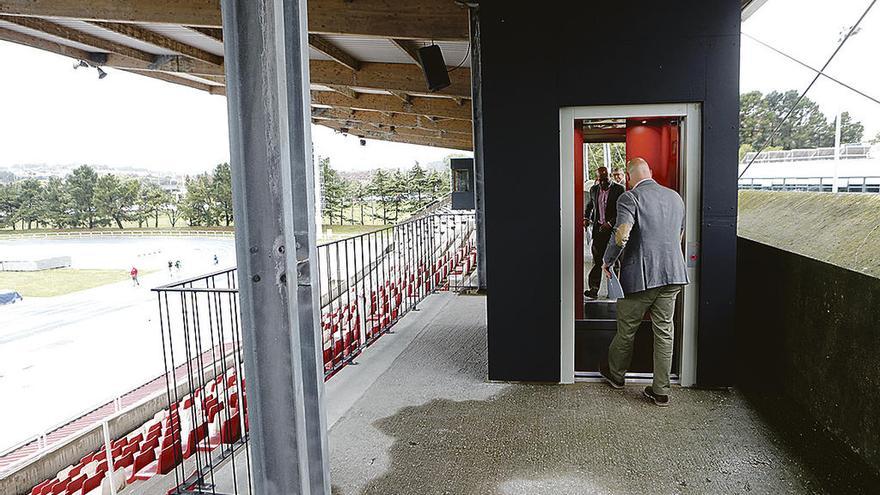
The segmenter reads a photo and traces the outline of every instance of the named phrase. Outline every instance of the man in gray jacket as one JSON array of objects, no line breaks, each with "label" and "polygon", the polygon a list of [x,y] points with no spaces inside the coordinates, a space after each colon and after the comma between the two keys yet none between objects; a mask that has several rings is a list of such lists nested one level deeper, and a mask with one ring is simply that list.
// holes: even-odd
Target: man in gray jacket
[{"label": "man in gray jacket", "polygon": [[619,197],[615,233],[604,254],[603,267],[606,276],[612,276],[608,268],[621,259],[620,281],[625,297],[617,302],[617,332],[609,347],[608,364],[600,363],[600,373],[609,384],[616,388],[624,388],[626,372],[631,363],[634,337],[646,312],[650,314],[654,333],[653,356],[653,384],[644,389],[645,396],[661,407],[669,404],[670,376],[672,365],[675,303],[682,286],[688,283],[686,266],[681,246],[685,217],[684,203],[676,192],[655,182],[648,164],[643,158],[633,158],[627,164],[627,173],[630,190]]}]

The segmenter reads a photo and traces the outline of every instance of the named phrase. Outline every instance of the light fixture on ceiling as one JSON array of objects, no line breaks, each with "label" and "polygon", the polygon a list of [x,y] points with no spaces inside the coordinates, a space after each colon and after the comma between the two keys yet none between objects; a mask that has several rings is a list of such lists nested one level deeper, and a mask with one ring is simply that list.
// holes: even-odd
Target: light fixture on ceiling
[{"label": "light fixture on ceiling", "polygon": [[361,146],[366,146],[367,142],[366,143],[366,139],[362,138],[360,138],[359,142]]},{"label": "light fixture on ceiling", "polygon": [[105,78],[107,75],[107,73],[99,67],[96,67],[96,68],[98,72],[98,78],[101,79]]},{"label": "light fixture on ceiling", "polygon": [[81,67],[90,67],[90,66],[87,62],[83,60],[79,60],[78,62],[73,65],[73,67],[75,70]]}]

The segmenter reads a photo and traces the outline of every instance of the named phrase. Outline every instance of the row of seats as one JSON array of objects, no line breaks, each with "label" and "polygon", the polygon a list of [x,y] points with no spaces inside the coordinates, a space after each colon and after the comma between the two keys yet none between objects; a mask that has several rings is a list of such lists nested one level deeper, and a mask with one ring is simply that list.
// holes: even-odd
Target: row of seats
[{"label": "row of seats", "polygon": [[[239,400],[237,377],[234,370],[220,374],[206,385],[185,396],[124,437],[111,441],[111,455],[115,472],[108,476],[107,452],[104,446],[80,459],[78,463],[64,468],[52,479],[43,481],[31,489],[31,495],[102,495],[111,493],[110,484],[116,485],[117,492],[138,481],[169,473],[184,460],[199,452],[210,452],[224,444],[233,444],[241,438],[241,409],[245,410],[244,427],[248,429],[247,396],[244,392]],[[245,379],[241,380],[241,388],[245,389]]]},{"label": "row of seats", "polygon": [[[107,477],[108,464],[104,447],[82,458],[79,463],[61,470],[55,478],[43,481],[32,489],[31,495],[89,495],[110,493],[110,483],[116,484],[118,492],[128,484],[167,473],[197,452],[210,452],[224,444],[232,444],[241,438],[241,406],[244,410],[244,429],[248,428],[246,393],[240,401],[234,370],[220,374],[206,385],[185,396],[130,434],[111,443],[111,454],[115,471]],[[476,250],[471,240],[453,252],[447,252],[432,264],[422,264],[413,272],[407,269],[398,277],[393,267],[388,271],[392,279],[371,290],[368,299],[362,300],[366,313],[364,342],[361,341],[361,320],[357,290],[352,290],[347,296],[352,303],[322,314],[323,358],[326,373],[337,369],[361,349],[362,345],[375,339],[398,319],[404,306],[404,297],[416,298],[444,285],[450,275],[467,275],[476,264]]]},{"label": "row of seats", "polygon": [[369,297],[362,301],[367,314],[364,319],[365,341],[361,342],[361,320],[358,313],[358,308],[361,301],[356,288],[341,296],[338,300],[354,301],[335,310],[322,313],[323,345],[323,357],[325,372],[329,373],[339,368],[352,356],[358,353],[364,343],[368,343],[376,338],[399,318],[404,307],[404,297],[414,299],[430,292],[436,287],[440,287],[450,274],[469,273],[477,260],[472,243],[467,243],[455,251],[444,254],[433,264],[422,263],[414,272],[406,268],[398,277],[394,267],[388,268],[388,276],[392,278],[369,291]]}]

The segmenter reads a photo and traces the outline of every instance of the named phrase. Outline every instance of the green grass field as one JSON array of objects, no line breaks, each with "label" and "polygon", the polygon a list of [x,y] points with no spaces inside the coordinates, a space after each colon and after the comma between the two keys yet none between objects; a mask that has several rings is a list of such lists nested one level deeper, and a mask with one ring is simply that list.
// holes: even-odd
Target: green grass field
[{"label": "green grass field", "polygon": [[[131,279],[127,270],[75,269],[66,268],[31,272],[0,272],[0,288],[15,290],[25,297],[53,297]],[[149,271],[141,271],[142,276]]]}]

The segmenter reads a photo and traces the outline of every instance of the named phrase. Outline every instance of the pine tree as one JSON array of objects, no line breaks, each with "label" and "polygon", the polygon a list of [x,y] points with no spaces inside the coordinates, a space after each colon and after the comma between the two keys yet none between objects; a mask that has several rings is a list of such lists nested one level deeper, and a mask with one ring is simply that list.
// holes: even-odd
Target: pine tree
[{"label": "pine tree", "polygon": [[71,224],[76,227],[82,226],[92,229],[96,227],[96,217],[97,207],[95,201],[95,188],[98,178],[97,173],[90,167],[86,165],[82,165],[76,169],[65,179],[65,189],[67,194],[71,201]]}]

